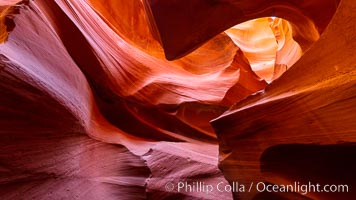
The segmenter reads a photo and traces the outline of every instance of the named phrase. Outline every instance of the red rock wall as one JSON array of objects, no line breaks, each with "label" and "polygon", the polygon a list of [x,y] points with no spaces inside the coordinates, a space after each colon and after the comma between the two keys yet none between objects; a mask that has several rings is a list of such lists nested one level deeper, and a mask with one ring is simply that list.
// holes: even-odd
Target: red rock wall
[{"label": "red rock wall", "polygon": [[[355,175],[352,157],[355,150],[355,56],[354,3],[350,0],[334,1],[250,1],[173,1],[149,0],[145,1],[47,0],[30,1],[0,1],[0,154],[0,199],[253,199],[300,198],[323,199],[351,199],[356,193],[312,193],[302,196],[298,193],[280,194],[215,192],[208,194],[201,192],[179,192],[169,184],[175,186],[180,182],[203,182],[208,184],[261,181],[277,184],[287,184],[295,180],[305,183],[309,180],[354,185]],[[246,43],[241,34],[232,35],[221,32],[239,23],[256,18],[273,16],[283,18],[285,24],[272,24],[271,35],[277,38],[272,27],[283,27],[285,45],[275,43],[276,53],[266,51],[274,64],[273,73],[277,73],[270,85],[251,67],[247,50],[257,43]],[[277,67],[288,64],[288,70],[278,80],[283,71]],[[272,72],[264,74],[272,77]]]},{"label": "red rock wall", "polygon": [[[345,184],[354,185],[355,175],[354,168],[355,164],[349,156],[355,149],[355,105],[355,52],[355,31],[354,26],[347,23],[353,21],[356,15],[351,11],[356,5],[351,1],[342,1],[334,17],[317,43],[289,70],[282,77],[271,84],[262,92],[235,105],[220,117],[212,122],[220,140],[220,167],[229,181],[237,180],[248,183],[252,181],[264,181],[276,184],[287,184],[299,179],[303,184],[309,181],[320,182],[326,184],[343,182]],[[352,199],[355,191],[348,193],[333,194],[327,193],[310,193],[305,196],[314,199]],[[240,194],[241,198],[251,198],[254,194]],[[269,199],[278,198],[273,196]]]}]

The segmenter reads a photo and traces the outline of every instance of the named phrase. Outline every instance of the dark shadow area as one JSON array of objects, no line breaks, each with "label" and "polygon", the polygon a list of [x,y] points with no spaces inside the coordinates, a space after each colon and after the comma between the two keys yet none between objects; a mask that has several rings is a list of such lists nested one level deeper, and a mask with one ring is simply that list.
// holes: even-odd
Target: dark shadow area
[{"label": "dark shadow area", "polygon": [[301,144],[280,145],[271,147],[266,150],[261,157],[261,172],[266,175],[275,177],[278,180],[285,180],[292,183],[296,182],[300,182],[300,184],[307,184],[310,182],[314,184],[321,184],[321,190],[323,186],[327,184],[332,185],[348,185],[348,192],[310,192],[310,196],[319,199],[354,199],[356,193],[354,187],[356,184],[356,143],[346,143],[342,144],[326,145],[309,144],[311,145]]}]

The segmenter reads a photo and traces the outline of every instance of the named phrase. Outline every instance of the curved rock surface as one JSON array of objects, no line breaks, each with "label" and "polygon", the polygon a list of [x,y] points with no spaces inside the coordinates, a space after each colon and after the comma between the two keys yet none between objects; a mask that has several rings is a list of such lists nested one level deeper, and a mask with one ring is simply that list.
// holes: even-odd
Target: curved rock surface
[{"label": "curved rock surface", "polygon": [[[334,17],[317,43],[288,71],[279,79],[275,81],[261,92],[236,104],[221,116],[213,121],[213,125],[219,137],[220,157],[220,167],[228,181],[234,181],[238,180],[245,183],[263,181],[274,184],[289,184],[297,180],[304,184],[310,181],[322,184],[341,183],[355,186],[354,162],[350,160],[349,153],[354,152],[356,139],[355,118],[355,72],[355,31],[354,25],[345,24],[344,21],[353,21],[356,15],[351,11],[356,5],[351,1],[342,1]],[[312,199],[352,199],[355,195],[355,190],[348,193],[324,193],[312,192],[304,195]],[[255,193],[238,195],[242,198],[252,198]],[[284,197],[287,198],[300,198],[296,193],[296,197]],[[273,195],[270,199],[278,198]]]},{"label": "curved rock surface", "polygon": [[199,0],[186,1],[164,0],[37,0],[33,1],[1,0],[0,6],[0,199],[259,199],[351,199],[356,193],[309,193],[305,195],[298,193],[278,194],[258,193],[254,190],[248,193],[178,190],[178,183],[232,186],[235,180],[243,184],[259,181],[275,184],[288,184],[296,180],[302,183],[312,181],[355,186],[355,164],[351,161],[355,151],[355,52],[355,5],[352,0],[302,1],[246,1],[224,0],[209,1]]}]

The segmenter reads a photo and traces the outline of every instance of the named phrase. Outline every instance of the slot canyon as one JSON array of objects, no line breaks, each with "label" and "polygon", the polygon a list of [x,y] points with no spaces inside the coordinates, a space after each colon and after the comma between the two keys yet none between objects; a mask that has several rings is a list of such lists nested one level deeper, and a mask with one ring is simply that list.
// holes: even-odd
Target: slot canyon
[{"label": "slot canyon", "polygon": [[[310,200],[352,200],[356,198],[356,1],[350,0],[161,0],[0,0],[0,200],[47,200],[78,199],[83,200],[196,199],[287,200],[291,199]],[[295,186],[283,191],[284,186]],[[322,189],[315,189],[318,184]]]}]

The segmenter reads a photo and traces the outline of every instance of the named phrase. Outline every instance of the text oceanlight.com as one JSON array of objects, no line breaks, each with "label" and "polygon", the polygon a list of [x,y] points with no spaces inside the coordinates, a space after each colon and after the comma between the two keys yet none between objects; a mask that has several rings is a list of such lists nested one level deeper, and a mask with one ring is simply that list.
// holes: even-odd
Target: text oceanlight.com
[{"label": "text oceanlight.com", "polygon": [[328,193],[349,192],[349,186],[345,184],[338,184],[340,185],[332,184],[323,184],[308,182],[307,184],[303,184],[297,181],[291,184],[285,184],[287,185],[279,184],[270,184],[263,182],[258,182],[256,183],[252,182],[248,184],[240,184],[237,182],[233,182],[232,184],[228,184],[225,182],[221,182],[214,184],[198,181],[194,182],[178,182],[176,183],[168,182],[165,186],[166,191],[174,191],[186,193],[193,192],[199,192],[208,194],[214,192],[234,192],[240,193],[256,191],[260,192],[281,193],[290,192],[294,192],[299,193],[304,195],[308,193],[319,193],[323,192]]}]

